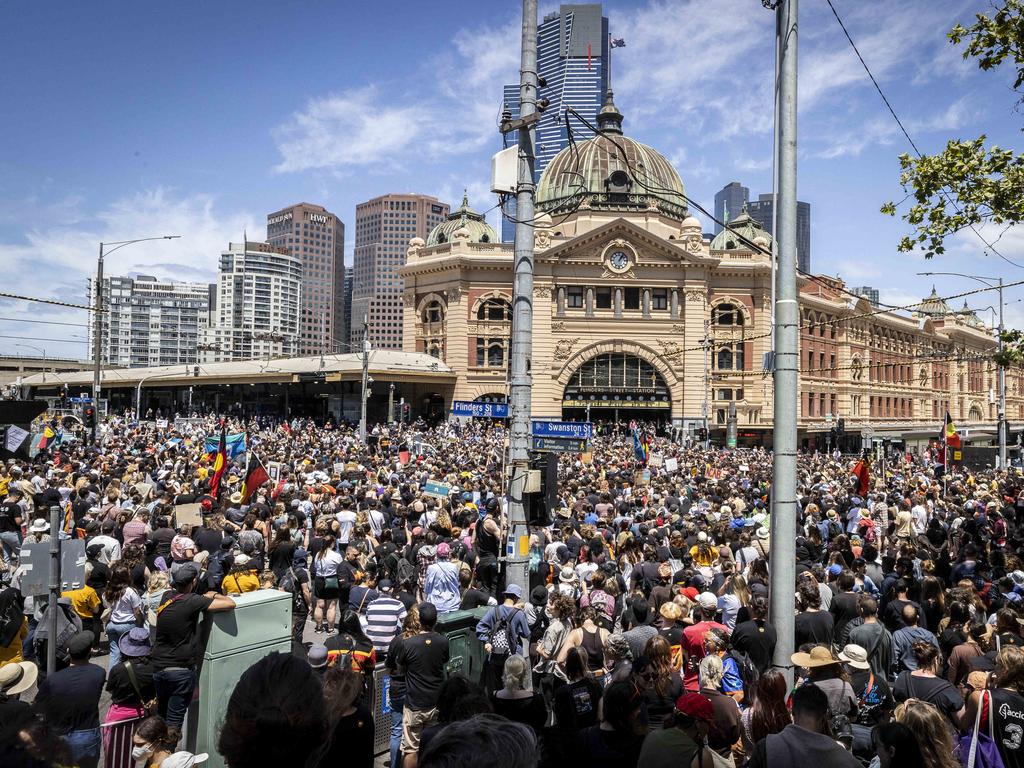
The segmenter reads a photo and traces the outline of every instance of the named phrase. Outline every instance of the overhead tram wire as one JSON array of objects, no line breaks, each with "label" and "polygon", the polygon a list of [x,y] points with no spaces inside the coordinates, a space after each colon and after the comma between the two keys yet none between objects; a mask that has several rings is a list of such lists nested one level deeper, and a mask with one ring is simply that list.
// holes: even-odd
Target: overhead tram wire
[{"label": "overhead tram wire", "polygon": [[[832,0],[826,0],[835,18],[873,85],[896,123],[914,151],[919,158],[923,155],[897,114],[865,61],[843,21],[833,4]],[[978,230],[973,223],[968,225],[971,230],[985,245],[990,251],[1008,263],[1016,267],[1024,269],[1024,265],[1018,263],[1007,257],[995,248],[994,243],[989,242]],[[946,201],[959,215],[962,211],[952,198],[944,190],[939,192]]]},{"label": "overhead tram wire", "polygon": [[0,292],[0,299],[13,299],[54,305],[77,309],[87,310],[91,312],[96,310],[93,307],[50,299],[45,299],[4,292]]}]

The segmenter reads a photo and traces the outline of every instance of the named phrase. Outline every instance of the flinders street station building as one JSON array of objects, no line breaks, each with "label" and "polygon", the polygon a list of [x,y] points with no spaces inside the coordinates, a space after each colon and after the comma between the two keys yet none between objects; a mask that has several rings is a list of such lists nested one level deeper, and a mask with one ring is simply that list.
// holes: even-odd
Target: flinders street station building
[{"label": "flinders street station building", "polygon": [[[623,119],[609,94],[599,116],[599,135],[570,145],[550,162],[537,184],[531,369],[534,418],[655,421],[692,429],[708,424],[713,437],[722,435],[734,414],[739,444],[771,444],[773,393],[771,374],[772,237],[744,212],[711,240],[688,207],[682,178],[662,154],[622,134]],[[995,434],[997,371],[993,362],[994,334],[970,310],[951,307],[934,293],[906,311],[880,311],[832,277],[798,275],[801,326],[799,429],[803,447],[823,447],[832,428],[842,422],[847,444],[859,446],[861,431],[917,445],[938,434],[947,410],[971,441],[991,442]],[[504,401],[507,391],[513,279],[513,251],[465,201],[426,238],[409,241],[404,277],[403,350],[438,357],[454,374],[454,390],[438,393],[437,399]],[[1020,370],[1007,370],[1007,420],[1024,421]]]}]

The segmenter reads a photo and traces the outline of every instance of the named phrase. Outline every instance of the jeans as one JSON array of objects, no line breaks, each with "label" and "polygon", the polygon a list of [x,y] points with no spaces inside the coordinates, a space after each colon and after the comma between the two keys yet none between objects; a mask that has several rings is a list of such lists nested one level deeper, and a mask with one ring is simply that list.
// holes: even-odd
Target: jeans
[{"label": "jeans", "polygon": [[403,713],[404,705],[404,694],[399,697],[392,697],[390,702],[391,710],[390,755],[390,768],[401,768],[401,760],[400,745],[402,734]]},{"label": "jeans", "polygon": [[192,669],[178,668],[170,668],[156,671],[154,675],[154,682],[158,703],[158,714],[164,719],[168,726],[182,726],[187,711],[192,699],[197,680],[196,672]]},{"label": "jeans", "polygon": [[132,628],[136,626],[135,622],[116,623],[111,622],[106,625],[106,631],[109,642],[109,654],[108,669],[110,669],[119,662],[121,655],[118,643],[121,637],[127,634]]},{"label": "jeans", "polygon": [[81,768],[96,768],[100,755],[100,745],[101,741],[100,728],[71,731],[63,736],[63,737],[70,750],[72,761]]},{"label": "jeans", "polygon": [[23,643],[23,658],[27,661],[34,661],[36,657],[34,641],[35,637],[35,632],[38,625],[38,622],[33,615],[28,615],[28,633]]},{"label": "jeans", "polygon": [[0,546],[2,546],[3,557],[6,562],[10,563],[12,557],[19,554],[21,546],[21,538],[18,532],[11,531],[0,533]]}]

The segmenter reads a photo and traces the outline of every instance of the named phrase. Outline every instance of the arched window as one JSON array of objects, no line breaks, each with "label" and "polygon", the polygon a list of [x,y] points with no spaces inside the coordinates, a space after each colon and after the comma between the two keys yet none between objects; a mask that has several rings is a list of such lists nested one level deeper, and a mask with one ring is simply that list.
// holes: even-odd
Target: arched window
[{"label": "arched window", "polygon": [[479,336],[476,340],[476,363],[477,367],[494,367],[501,368],[505,366],[506,348],[508,341],[506,338],[494,337],[487,338]]},{"label": "arched window", "polygon": [[485,234],[482,234],[480,238],[480,242],[482,243],[486,243],[490,242],[490,240],[489,235]]},{"label": "arched window", "polygon": [[716,357],[717,357],[716,366],[718,370],[733,370],[734,358],[732,350],[727,348],[723,348],[718,351]]},{"label": "arched window", "polygon": [[744,317],[742,311],[736,306],[730,303],[722,303],[713,308],[712,319],[713,324],[727,326],[744,326]]},{"label": "arched window", "polygon": [[423,322],[428,323],[439,323],[444,321],[444,307],[441,302],[435,299],[428,303],[423,310]]},{"label": "arched window", "polygon": [[479,308],[477,314],[478,320],[504,321],[511,320],[511,305],[506,299],[500,298],[489,298],[482,303]]},{"label": "arched window", "polygon": [[438,359],[443,359],[443,349],[441,341],[436,339],[429,342],[426,351],[428,355]]}]

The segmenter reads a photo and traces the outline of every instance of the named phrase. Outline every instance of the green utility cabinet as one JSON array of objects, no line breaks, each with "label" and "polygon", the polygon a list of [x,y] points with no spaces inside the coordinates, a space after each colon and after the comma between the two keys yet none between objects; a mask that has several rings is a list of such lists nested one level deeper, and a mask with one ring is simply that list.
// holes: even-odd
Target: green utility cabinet
[{"label": "green utility cabinet", "polygon": [[446,671],[448,675],[460,673],[472,681],[480,682],[486,655],[476,635],[476,627],[479,621],[490,609],[485,607],[469,610],[463,610],[446,613],[439,616],[435,631],[446,636],[449,642],[449,660]]},{"label": "green utility cabinet", "polygon": [[211,755],[204,768],[224,768],[223,758],[217,753],[216,747],[228,702],[238,680],[247,669],[265,656],[275,651],[291,653],[291,593],[277,590],[260,590],[233,597],[237,607],[232,611],[206,614],[200,629],[205,643],[199,677],[198,695],[189,709],[187,727],[187,749],[196,753],[205,752]]}]

